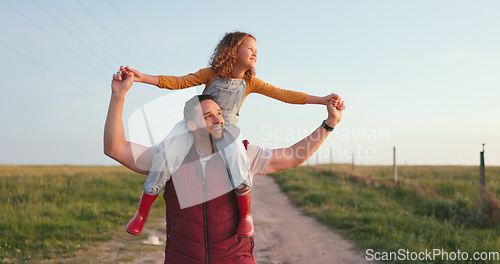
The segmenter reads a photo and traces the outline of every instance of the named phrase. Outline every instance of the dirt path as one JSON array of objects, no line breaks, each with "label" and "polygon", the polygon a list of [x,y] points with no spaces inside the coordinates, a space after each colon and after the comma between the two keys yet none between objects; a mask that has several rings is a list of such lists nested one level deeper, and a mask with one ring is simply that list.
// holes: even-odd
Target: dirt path
[{"label": "dirt path", "polygon": [[344,239],[312,218],[304,215],[292,206],[286,195],[281,192],[278,186],[270,176],[255,176],[252,191],[252,211],[255,223],[255,237],[256,249],[255,254],[258,264],[335,264],[339,263],[348,264],[374,263],[365,259],[363,252],[355,251],[352,243]]},{"label": "dirt path", "polygon": [[[277,184],[268,176],[255,176],[252,191],[252,207],[255,224],[255,255],[257,264],[348,264],[375,263],[365,260],[363,252],[355,251],[352,243],[344,239],[312,218],[304,215],[292,206],[287,197],[280,190]],[[155,220],[147,223],[143,232],[140,236],[134,236],[121,232],[112,240],[82,252],[75,257],[70,259],[42,262],[47,264],[62,263],[99,263],[162,264],[164,257],[164,245],[158,246],[146,245],[142,243],[151,235],[156,235],[164,244],[165,238],[165,220]]]}]

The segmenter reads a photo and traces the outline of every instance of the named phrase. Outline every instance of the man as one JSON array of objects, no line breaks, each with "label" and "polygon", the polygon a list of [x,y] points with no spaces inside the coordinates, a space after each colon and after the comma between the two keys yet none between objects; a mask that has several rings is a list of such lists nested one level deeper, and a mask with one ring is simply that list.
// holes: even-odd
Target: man
[{"label": "man", "polygon": [[[200,263],[240,264],[255,263],[253,254],[254,244],[253,237],[238,238],[236,234],[239,218],[235,195],[230,186],[229,178],[223,156],[223,150],[215,150],[213,142],[219,140],[223,137],[224,122],[219,105],[208,96],[202,95],[194,97],[187,102],[184,111],[184,115],[188,128],[194,136],[194,144],[180,168],[171,173],[171,179],[166,182],[164,197],[166,205],[167,237],[165,263],[177,264]],[[112,81],[112,92],[104,134],[104,153],[135,172],[147,175],[151,165],[152,155],[161,155],[161,146],[147,147],[125,140],[122,115],[125,96],[133,82],[133,73],[128,73],[126,77],[117,72]],[[332,101],[327,106],[328,118],[310,135],[290,147],[270,150],[250,145],[246,146],[250,171],[254,174],[267,174],[299,166],[304,162],[317,150],[341,119],[342,111],[337,109],[344,109],[344,103],[338,99],[339,105],[335,108]]]}]

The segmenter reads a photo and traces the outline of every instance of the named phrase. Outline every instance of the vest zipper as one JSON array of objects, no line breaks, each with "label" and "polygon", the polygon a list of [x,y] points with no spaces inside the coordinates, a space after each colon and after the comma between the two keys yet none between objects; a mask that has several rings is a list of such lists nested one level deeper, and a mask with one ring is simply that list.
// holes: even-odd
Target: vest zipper
[{"label": "vest zipper", "polygon": [[170,247],[171,234],[169,234],[168,233],[167,238],[166,252],[165,256],[166,260],[168,258],[168,254]]},{"label": "vest zipper", "polygon": [[207,206],[206,202],[207,198],[206,189],[206,176],[204,171],[203,173],[202,177],[203,197],[203,213],[204,229],[205,249],[205,263],[208,264],[209,264],[209,257],[208,238],[207,219]]},{"label": "vest zipper", "polygon": [[[200,175],[199,172],[201,172],[202,177],[203,201],[203,214],[204,232],[205,254],[205,264],[209,264],[210,263],[209,256],[208,235],[207,220],[207,196],[206,179],[206,175],[205,171],[203,171],[201,163],[199,159],[195,161],[192,157],[191,159],[194,163],[195,162],[197,170],[198,170],[198,175]],[[208,161],[207,163],[207,168],[208,166]]]},{"label": "vest zipper", "polygon": [[207,207],[206,202],[207,198],[206,189],[206,175],[202,168],[202,166],[200,160],[196,160],[191,157],[191,161],[195,163],[197,170],[199,176],[201,171],[202,178],[201,176],[202,183],[203,197],[203,214],[204,234],[205,254],[205,264],[209,264],[208,238],[207,219]]}]

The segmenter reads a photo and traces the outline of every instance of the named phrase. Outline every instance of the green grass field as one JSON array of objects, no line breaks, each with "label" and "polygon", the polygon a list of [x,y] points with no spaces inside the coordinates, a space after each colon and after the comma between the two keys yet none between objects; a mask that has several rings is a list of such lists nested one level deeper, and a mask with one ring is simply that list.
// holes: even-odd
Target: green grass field
[{"label": "green grass field", "polygon": [[[467,252],[471,258],[474,252],[497,252],[496,258],[500,252],[500,228],[498,212],[498,203],[495,197],[499,195],[498,181],[500,174],[500,167],[487,167],[488,188],[491,192],[486,203],[479,198],[479,167],[441,166],[409,166],[398,167],[399,185],[392,184],[392,166],[357,166],[353,175],[350,165],[335,165],[333,173],[329,165],[317,167],[302,167],[274,174],[274,178],[295,204],[327,225],[342,230],[345,236],[356,241],[362,250],[372,249],[376,252],[396,252],[401,249],[411,252],[422,252],[426,250],[440,249],[446,252]],[[441,261],[438,256],[435,261],[413,263],[499,263],[499,261]],[[395,263],[411,263],[407,261],[391,261]],[[485,208],[490,210],[489,215],[485,212]]]},{"label": "green grass field", "polygon": [[[392,166],[357,166],[354,174],[350,174],[350,165],[335,165],[334,173],[329,171],[329,166],[314,168],[302,167],[274,174],[275,179],[296,205],[326,225],[339,229],[347,237],[356,241],[360,249],[388,252],[406,249],[412,252],[440,249],[450,252],[459,250],[463,252],[500,252],[500,227],[497,214],[488,215],[479,213],[485,206],[479,202],[478,167],[413,166],[399,167],[399,183],[396,187],[392,182]],[[96,243],[110,239],[113,233],[121,232],[136,210],[145,177],[131,172],[122,167],[23,166],[0,166],[0,263],[16,263],[37,262],[44,259],[62,259],[73,256],[76,252]],[[496,199],[500,194],[498,182],[500,175],[500,167],[487,167],[488,189],[492,191],[487,205],[498,206]],[[163,217],[165,206],[159,198],[153,208],[152,217]],[[472,261],[469,263],[498,263],[498,261]],[[456,261],[437,261],[431,263],[463,263]],[[398,261],[397,263],[426,263],[422,262]]]},{"label": "green grass field", "polygon": [[[84,250],[88,246],[96,242],[110,239],[112,233],[123,229],[136,211],[145,177],[138,174],[132,173],[123,167],[24,166],[0,166],[0,263],[15,263],[36,262],[43,259],[65,258],[70,257],[78,250]],[[152,211],[152,215],[163,215],[165,210],[162,199],[158,199]]]}]

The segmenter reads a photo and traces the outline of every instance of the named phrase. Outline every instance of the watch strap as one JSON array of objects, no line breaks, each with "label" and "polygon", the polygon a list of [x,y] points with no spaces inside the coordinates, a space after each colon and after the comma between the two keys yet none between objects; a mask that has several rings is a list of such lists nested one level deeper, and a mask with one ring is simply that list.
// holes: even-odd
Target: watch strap
[{"label": "watch strap", "polygon": [[321,125],[322,125],[322,127],[326,129],[328,132],[332,132],[334,129],[334,127],[331,127],[327,125],[325,121],[327,120],[324,120]]}]

